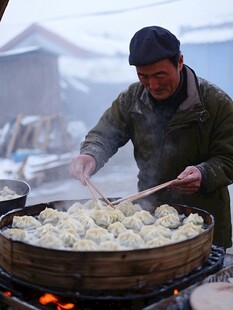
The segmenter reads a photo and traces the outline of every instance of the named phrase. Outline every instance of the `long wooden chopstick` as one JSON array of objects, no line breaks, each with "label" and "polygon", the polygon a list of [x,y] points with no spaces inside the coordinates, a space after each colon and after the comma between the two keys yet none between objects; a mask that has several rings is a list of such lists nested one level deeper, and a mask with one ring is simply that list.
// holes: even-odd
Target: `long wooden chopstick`
[{"label": "long wooden chopstick", "polygon": [[96,201],[94,202],[98,202],[98,199],[93,189],[87,181],[85,178],[85,180],[86,184],[93,197],[93,199]]},{"label": "long wooden chopstick", "polygon": [[124,201],[128,201],[132,202],[147,196],[155,192],[167,187],[172,184],[173,180],[166,182],[156,186],[143,191],[137,193],[111,202],[113,206],[120,203]]},{"label": "long wooden chopstick", "polygon": [[96,197],[94,194],[92,189],[93,189],[102,197],[105,202],[113,208],[115,207],[112,204],[99,189],[88,179],[86,178],[84,178],[87,185],[93,196],[93,197],[97,198]]}]

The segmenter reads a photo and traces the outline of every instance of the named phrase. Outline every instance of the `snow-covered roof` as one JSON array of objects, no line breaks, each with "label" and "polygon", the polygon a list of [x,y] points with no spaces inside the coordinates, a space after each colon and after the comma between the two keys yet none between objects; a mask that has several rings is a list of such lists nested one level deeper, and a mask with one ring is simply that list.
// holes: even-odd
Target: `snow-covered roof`
[{"label": "snow-covered roof", "polygon": [[184,27],[186,26],[181,27],[180,35],[179,38],[182,43],[182,44],[195,43],[193,44],[204,43],[213,43],[222,42],[233,41],[233,22],[225,22],[227,23],[202,25],[193,27]]},{"label": "snow-covered roof", "polygon": [[12,49],[8,51],[2,52],[0,50],[0,58],[3,57],[7,57],[30,53],[37,52],[44,52],[55,55],[57,54],[51,53],[51,52],[44,49],[40,47],[36,46],[26,46],[24,47],[23,47]]},{"label": "snow-covered roof", "polygon": [[37,24],[32,24],[0,48],[2,52],[12,49],[31,46],[35,45],[50,51],[55,54],[66,55],[80,57],[92,57],[101,56],[94,52],[87,45],[87,48],[81,46],[73,43],[64,37],[60,35],[56,32],[50,31],[49,29]]}]

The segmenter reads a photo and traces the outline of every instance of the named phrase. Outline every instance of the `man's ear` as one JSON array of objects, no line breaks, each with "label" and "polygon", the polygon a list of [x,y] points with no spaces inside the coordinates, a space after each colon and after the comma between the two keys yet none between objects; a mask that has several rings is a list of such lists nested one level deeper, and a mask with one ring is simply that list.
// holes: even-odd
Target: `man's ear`
[{"label": "man's ear", "polygon": [[184,61],[183,54],[180,54],[178,62],[178,69],[181,71],[183,67]]}]

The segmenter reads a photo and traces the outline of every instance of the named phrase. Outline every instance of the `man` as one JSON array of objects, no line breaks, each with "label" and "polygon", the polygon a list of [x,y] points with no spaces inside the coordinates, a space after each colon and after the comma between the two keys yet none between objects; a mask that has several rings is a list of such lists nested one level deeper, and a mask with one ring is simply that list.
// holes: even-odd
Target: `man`
[{"label": "man", "polygon": [[176,203],[204,209],[213,215],[215,219],[214,239],[213,243],[225,249],[232,246],[231,237],[231,227],[230,200],[227,186],[232,183],[233,175],[233,106],[231,98],[216,86],[197,76],[193,70],[184,64],[183,57],[180,51],[180,41],[169,31],[156,25],[138,30],[131,40],[130,45],[129,63],[136,67],[139,82],[131,85],[127,90],[122,92],[105,112],[95,127],[87,134],[85,141],[81,144],[80,155],[72,159],[70,169],[71,175],[79,180],[85,185],[84,177],[88,178],[99,170],[117,150],[131,140],[133,144],[135,160],[139,169],[138,180],[138,190],[141,191],[170,180],[175,180],[170,187],[153,194],[143,199],[142,206],[146,209],[159,203]]}]

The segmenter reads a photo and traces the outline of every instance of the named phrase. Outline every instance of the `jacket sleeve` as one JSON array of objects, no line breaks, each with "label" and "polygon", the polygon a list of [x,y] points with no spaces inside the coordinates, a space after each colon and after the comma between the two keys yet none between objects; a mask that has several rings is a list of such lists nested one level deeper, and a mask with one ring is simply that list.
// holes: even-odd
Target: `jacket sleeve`
[{"label": "jacket sleeve", "polygon": [[202,174],[202,181],[201,190],[208,192],[213,191],[220,187],[224,187],[232,184],[233,176],[233,103],[230,97],[220,89],[212,85],[204,94],[204,102],[210,115],[211,129],[209,133],[209,139],[207,159],[197,166],[200,170]]}]

